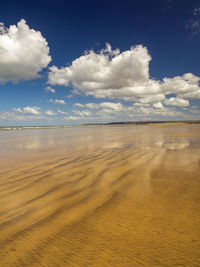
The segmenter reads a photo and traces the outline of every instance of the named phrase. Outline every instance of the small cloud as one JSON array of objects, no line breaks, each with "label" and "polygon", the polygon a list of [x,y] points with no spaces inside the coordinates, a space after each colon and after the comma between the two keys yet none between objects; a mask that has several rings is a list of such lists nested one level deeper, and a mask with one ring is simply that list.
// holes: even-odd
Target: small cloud
[{"label": "small cloud", "polygon": [[44,114],[46,115],[53,116],[57,114],[53,111],[51,110],[46,110]]},{"label": "small cloud", "polygon": [[64,117],[64,119],[69,120],[75,121],[80,119],[80,117],[76,116],[67,116],[69,117]]},{"label": "small cloud", "polygon": [[141,106],[142,107],[146,106],[150,106],[150,104],[148,103],[135,103],[132,105],[140,107]]},{"label": "small cloud", "polygon": [[154,103],[153,106],[154,108],[158,109],[162,109],[163,107],[162,103],[160,102],[156,102],[158,103]]},{"label": "small cloud", "polygon": [[60,99],[50,99],[49,102],[56,104],[60,104],[65,105],[66,103],[64,100]]},{"label": "small cloud", "polygon": [[57,113],[62,114],[66,114],[68,113],[61,110],[58,110]]},{"label": "small cloud", "polygon": [[26,106],[28,107],[20,108],[13,108],[13,111],[17,112],[15,113],[28,114],[39,115],[41,114],[40,109],[39,107],[32,107]]},{"label": "small cloud", "polygon": [[13,108],[12,110],[17,113],[23,113],[24,112],[23,109],[19,108]]},{"label": "small cloud", "polygon": [[54,93],[57,91],[55,89],[49,86],[45,87],[45,92],[49,92]]},{"label": "small cloud", "polygon": [[75,107],[82,107],[80,108],[84,107],[84,104],[79,103],[75,103],[74,106]]},{"label": "small cloud", "polygon": [[194,8],[193,13],[194,16],[197,16],[200,12],[200,7],[198,8]]},{"label": "small cloud", "polygon": [[101,103],[98,105],[102,108],[106,108],[111,109],[117,111],[121,111],[123,109],[123,105],[120,103],[105,102]]},{"label": "small cloud", "polygon": [[184,107],[189,106],[189,101],[184,99],[181,99],[177,97],[173,97],[165,100],[165,105],[170,106]]},{"label": "small cloud", "polygon": [[119,111],[123,109],[123,105],[120,103],[107,102],[103,102],[98,104],[96,103],[86,103],[88,104],[75,103],[74,106],[77,107],[83,108],[85,107],[91,109],[98,109],[105,108],[114,110]]},{"label": "small cloud", "polygon": [[190,38],[191,38],[200,33],[200,8],[198,7],[199,8],[194,8],[193,11],[192,18],[190,20],[189,19],[185,25],[185,28],[191,31],[191,33]]},{"label": "small cloud", "polygon": [[186,28],[194,30],[197,30],[199,28],[200,24],[200,18],[199,20],[197,19],[193,20],[195,19],[191,19],[186,25]]},{"label": "small cloud", "polygon": [[64,97],[68,98],[71,98],[75,95],[69,94],[71,95],[67,95]]},{"label": "small cloud", "polygon": [[73,110],[73,112],[81,117],[87,117],[92,115],[90,111],[86,110],[78,111],[80,110]]}]

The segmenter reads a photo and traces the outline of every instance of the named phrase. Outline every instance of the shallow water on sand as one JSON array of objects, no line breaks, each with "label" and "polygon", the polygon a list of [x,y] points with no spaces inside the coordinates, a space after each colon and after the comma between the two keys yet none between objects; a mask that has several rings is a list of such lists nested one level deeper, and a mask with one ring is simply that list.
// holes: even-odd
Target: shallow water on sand
[{"label": "shallow water on sand", "polygon": [[60,129],[53,129],[0,131],[0,266],[180,266],[200,266],[200,257],[199,253],[200,241],[200,125],[165,125],[76,127]]}]

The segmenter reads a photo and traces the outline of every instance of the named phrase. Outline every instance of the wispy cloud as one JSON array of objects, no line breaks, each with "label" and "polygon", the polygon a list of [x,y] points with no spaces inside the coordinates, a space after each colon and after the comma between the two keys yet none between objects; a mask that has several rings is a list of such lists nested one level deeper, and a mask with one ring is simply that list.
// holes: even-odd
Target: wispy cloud
[{"label": "wispy cloud", "polygon": [[52,116],[56,115],[56,112],[55,112],[51,110],[47,110],[43,113],[50,116]]},{"label": "wispy cloud", "polygon": [[50,99],[49,102],[56,104],[60,104],[65,105],[66,104],[65,100],[61,99]]},{"label": "wispy cloud", "polygon": [[45,87],[45,92],[49,92],[54,93],[57,91],[55,89],[49,86]]},{"label": "wispy cloud", "polygon": [[66,114],[68,113],[59,109],[58,111],[57,109],[57,113],[60,114]]},{"label": "wispy cloud", "polygon": [[189,101],[184,99],[176,98],[178,97],[174,98],[176,97],[172,97],[170,98],[165,100],[165,104],[169,106],[172,106],[185,107],[189,106]]},{"label": "wispy cloud", "polygon": [[89,103],[85,104],[77,103],[74,104],[75,107],[85,108],[92,109],[100,109],[105,108],[117,111],[119,111],[123,109],[123,105],[120,103],[107,102],[104,102],[100,103]]},{"label": "wispy cloud", "polygon": [[23,114],[27,114],[40,115],[41,114],[40,109],[40,107],[32,107],[26,106],[28,107],[20,108],[13,108],[13,112],[14,111],[17,113]]},{"label": "wispy cloud", "polygon": [[195,7],[197,8],[194,8],[191,17],[192,15],[191,19],[189,19],[185,25],[185,26],[189,31],[190,29],[190,38],[192,38],[196,35],[200,33],[200,7]]},{"label": "wispy cloud", "polygon": [[194,8],[193,11],[193,15],[196,16],[200,14],[200,7],[196,8]]},{"label": "wispy cloud", "polygon": [[[153,104],[145,103],[136,103],[132,105],[123,105],[120,103],[103,102],[101,103],[86,103],[88,104],[75,103],[73,113],[75,114],[76,120],[81,122],[94,121],[101,122],[106,120],[115,121],[128,121],[148,119],[155,119],[159,120],[161,119],[165,120],[171,118],[176,119],[185,118],[196,118],[197,120],[199,114],[197,113],[198,107],[194,107],[188,108],[189,101],[182,99],[174,97],[175,98],[170,98],[162,102],[152,103]],[[112,108],[116,105],[120,108]]]}]

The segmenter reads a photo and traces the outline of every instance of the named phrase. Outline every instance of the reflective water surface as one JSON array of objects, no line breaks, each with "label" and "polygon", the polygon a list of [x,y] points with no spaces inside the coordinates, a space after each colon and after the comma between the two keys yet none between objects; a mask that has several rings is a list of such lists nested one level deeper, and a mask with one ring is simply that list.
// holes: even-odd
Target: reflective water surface
[{"label": "reflective water surface", "polygon": [[0,131],[0,266],[200,266],[199,248],[200,244],[200,126],[196,125],[170,124],[163,125],[74,127],[59,129],[45,129]]}]

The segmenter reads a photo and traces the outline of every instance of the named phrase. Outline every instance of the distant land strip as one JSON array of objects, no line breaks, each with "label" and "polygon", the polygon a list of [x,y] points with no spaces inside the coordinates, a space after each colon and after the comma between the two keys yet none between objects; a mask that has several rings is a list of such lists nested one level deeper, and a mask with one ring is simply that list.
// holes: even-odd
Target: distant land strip
[{"label": "distant land strip", "polygon": [[50,125],[32,126],[0,126],[0,131],[11,130],[19,130],[38,129],[51,129],[64,128],[75,127],[92,126],[96,126],[123,125],[138,125],[157,124],[166,124],[164,123],[171,124],[180,124],[178,123],[185,124],[200,124],[200,120],[191,120],[187,121],[131,121],[123,122],[125,121],[120,122],[116,122],[100,123],[91,123],[75,125]]}]

